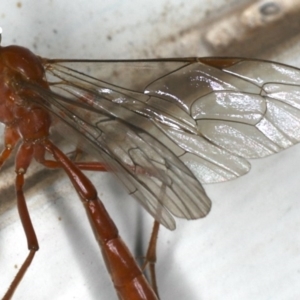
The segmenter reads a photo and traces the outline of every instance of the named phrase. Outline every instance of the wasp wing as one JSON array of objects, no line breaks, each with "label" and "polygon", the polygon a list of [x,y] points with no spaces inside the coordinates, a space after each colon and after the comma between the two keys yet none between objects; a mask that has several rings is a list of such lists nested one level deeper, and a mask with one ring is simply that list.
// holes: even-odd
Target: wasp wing
[{"label": "wasp wing", "polygon": [[295,144],[300,138],[299,86],[300,78],[300,70],[280,64],[265,61],[238,59],[207,59],[135,61],[45,61],[52,92],[39,90],[39,95],[51,103],[51,110],[66,123],[80,132],[99,150],[102,158],[115,172],[128,189],[155,218],[167,227],[173,229],[175,225],[172,215],[189,219],[203,217],[209,212],[211,204],[200,182],[217,182],[233,179],[249,171],[250,165],[247,159],[267,156]]}]

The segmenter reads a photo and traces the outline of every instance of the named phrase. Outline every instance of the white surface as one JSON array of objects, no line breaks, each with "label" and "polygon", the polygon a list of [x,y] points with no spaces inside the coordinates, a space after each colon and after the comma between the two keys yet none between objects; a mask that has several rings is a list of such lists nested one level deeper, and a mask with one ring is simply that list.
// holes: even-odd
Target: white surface
[{"label": "white surface", "polygon": [[[300,197],[299,179],[300,156],[299,145],[275,156],[254,162],[252,171],[247,175],[232,182],[207,186],[207,191],[213,201],[213,209],[206,219],[195,221],[180,221],[175,232],[161,230],[157,265],[159,290],[162,299],[216,300],[233,299],[300,299],[300,250],[299,229]],[[220,1],[202,1],[189,1],[189,6],[183,1],[109,1],[76,1],[75,5],[60,1],[27,1],[20,2],[22,7],[17,7],[16,2],[1,0],[1,25],[4,31],[2,44],[17,43],[28,47],[39,54],[46,57],[85,58],[135,58],[161,56],[172,56],[180,53],[181,39],[168,43],[168,37],[202,21],[208,9],[217,11],[224,3]],[[27,190],[31,215],[39,238],[40,250],[13,299],[117,299],[80,203],[62,174],[56,179],[38,185],[36,190]],[[121,188],[116,188],[114,178],[106,174],[91,175],[105,204],[120,228],[121,233],[132,250],[135,245],[135,237],[138,227],[148,232],[151,228],[151,219],[143,214],[144,224],[137,224],[138,205],[123,193]],[[1,255],[0,294],[2,295],[16,273],[15,264],[18,268],[27,254],[25,238],[16,211],[12,210],[2,214],[0,221],[0,243]],[[287,52],[278,53],[278,61],[296,64],[292,48]],[[199,53],[181,53],[181,55],[209,55],[207,51],[199,45]],[[6,174],[1,177],[2,182],[12,179]]]}]

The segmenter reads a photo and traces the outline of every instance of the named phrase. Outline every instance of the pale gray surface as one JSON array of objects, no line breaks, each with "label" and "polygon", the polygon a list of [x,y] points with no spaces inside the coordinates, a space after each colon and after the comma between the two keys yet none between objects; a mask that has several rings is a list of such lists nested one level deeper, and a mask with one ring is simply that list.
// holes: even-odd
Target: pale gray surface
[{"label": "pale gray surface", "polygon": [[[195,221],[180,221],[175,233],[162,229],[159,241],[158,264],[158,284],[162,299],[217,300],[222,299],[298,299],[300,295],[299,278],[300,261],[299,220],[299,170],[300,162],[299,145],[277,155],[254,162],[250,173],[234,181],[204,186],[213,202],[213,209],[206,219]],[[21,1],[22,7],[18,9],[15,2],[1,1],[1,25],[4,31],[3,44],[17,43],[28,47],[41,55],[49,57],[84,58],[135,58],[159,56],[154,45],[166,38],[161,56],[172,56],[181,52],[176,47],[168,48],[167,38],[171,33],[175,36],[179,29],[188,27],[189,22],[197,22],[204,17],[207,6],[217,10],[223,1],[210,1],[200,7],[198,1],[189,2],[189,6],[181,5],[179,1],[148,1],[148,5],[132,1],[113,1],[105,5],[98,1],[80,2],[65,6],[56,1],[46,2]],[[60,174],[33,189],[27,190],[31,214],[39,239],[40,249],[33,264],[13,299],[116,299],[114,292],[80,203],[65,178]],[[15,265],[20,265],[27,254],[25,239],[16,210],[2,213],[0,224],[1,233],[0,238],[1,256],[0,295],[4,292],[16,272]],[[138,219],[136,218],[138,205],[123,193],[121,188],[115,188],[115,179],[110,175],[97,174],[93,178],[102,199],[116,221],[127,243],[133,249]],[[295,41],[286,51],[278,51],[277,57],[273,52],[272,59],[300,66],[297,61],[299,49]],[[13,168],[0,178],[5,187],[14,175]],[[209,55],[208,51],[199,46],[199,53],[181,53],[181,55]],[[151,217],[145,217],[145,228],[151,228]],[[112,40],[108,41],[107,36],[111,36]]]}]

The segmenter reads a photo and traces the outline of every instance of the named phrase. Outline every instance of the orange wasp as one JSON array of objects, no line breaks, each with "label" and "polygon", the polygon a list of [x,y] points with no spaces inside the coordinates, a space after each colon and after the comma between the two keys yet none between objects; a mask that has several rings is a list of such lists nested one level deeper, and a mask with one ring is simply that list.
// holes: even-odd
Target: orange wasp
[{"label": "orange wasp", "polygon": [[[267,61],[238,58],[195,58],[144,60],[65,60],[40,58],[27,49],[19,46],[0,47],[0,120],[5,126],[5,147],[0,157],[1,166],[17,146],[15,166],[16,174],[16,192],[19,213],[28,242],[29,254],[3,299],[10,299],[33,259],[39,247],[23,193],[24,175],[33,159],[49,168],[60,168],[64,169],[81,199],[96,237],[119,298],[127,300],[157,299],[157,295],[147,281],[127,248],[120,238],[116,227],[99,199],[95,188],[81,170],[92,170],[113,171],[129,192],[154,218],[159,223],[171,230],[175,229],[174,216],[187,219],[195,219],[207,216],[212,205],[201,184],[234,179],[248,172],[251,167],[247,159],[267,156],[291,146],[300,140],[299,88],[300,70],[281,64]],[[80,147],[96,155],[102,163],[86,163],[74,162],[50,141],[51,126],[71,132],[68,136],[74,137],[76,144],[80,140]],[[51,154],[53,159],[46,158],[46,153]]]}]

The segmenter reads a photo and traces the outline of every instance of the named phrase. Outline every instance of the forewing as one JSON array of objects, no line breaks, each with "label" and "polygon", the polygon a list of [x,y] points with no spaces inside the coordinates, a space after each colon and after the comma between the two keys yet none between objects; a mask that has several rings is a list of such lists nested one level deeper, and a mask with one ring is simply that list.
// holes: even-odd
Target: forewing
[{"label": "forewing", "polygon": [[171,214],[189,219],[203,217],[208,213],[211,204],[199,182],[218,182],[235,178],[249,171],[250,165],[247,159],[261,157],[277,152],[294,144],[300,140],[298,85],[300,77],[298,69],[274,63],[255,60],[229,59],[184,59],[180,60],[106,62],[97,61],[71,62],[46,61],[48,76],[52,91],[39,91],[38,93],[51,104],[51,110],[66,123],[83,134],[101,155],[103,161],[109,165],[128,189],[156,219],[169,228],[174,228],[175,224]]}]

